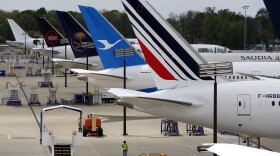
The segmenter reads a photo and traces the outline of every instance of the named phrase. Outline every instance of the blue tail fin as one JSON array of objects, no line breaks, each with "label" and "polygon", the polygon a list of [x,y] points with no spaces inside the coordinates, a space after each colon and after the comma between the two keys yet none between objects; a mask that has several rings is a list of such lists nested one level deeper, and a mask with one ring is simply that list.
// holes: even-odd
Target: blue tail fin
[{"label": "blue tail fin", "polygon": [[97,56],[98,54],[95,47],[94,47],[92,39],[90,35],[81,25],[70,13],[61,11],[56,11],[58,17],[64,30],[75,57],[78,58],[89,56]]},{"label": "blue tail fin", "polygon": [[[48,21],[43,17],[35,16],[41,32],[42,33],[44,37],[49,33],[52,32],[56,33],[59,37],[60,39],[64,39],[64,37],[54,28],[55,27],[48,22],[50,21]],[[53,46],[54,47],[59,46],[63,46],[66,44],[61,44],[61,42],[58,42],[52,45],[48,43],[50,42],[46,42],[47,46],[49,47]]]},{"label": "blue tail fin", "polygon": [[[123,67],[123,57],[114,57],[114,49],[132,48],[132,47],[122,35],[103,17],[95,8],[83,6],[79,6],[85,21],[90,32],[93,37],[93,42],[94,40],[95,45],[103,64],[104,68],[110,68]],[[126,65],[128,66],[132,66],[137,65],[146,64],[146,62],[142,57],[137,54],[139,53],[135,53],[134,55],[126,57]]]},{"label": "blue tail fin", "polygon": [[268,12],[269,12],[269,15],[276,31],[278,36],[278,39],[280,39],[280,15],[279,11],[280,1],[276,0],[263,0]]}]

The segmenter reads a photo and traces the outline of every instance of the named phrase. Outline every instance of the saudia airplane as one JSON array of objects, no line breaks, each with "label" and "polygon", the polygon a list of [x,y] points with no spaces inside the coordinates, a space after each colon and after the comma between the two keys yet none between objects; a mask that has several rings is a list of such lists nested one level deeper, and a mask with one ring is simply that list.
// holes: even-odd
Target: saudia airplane
[{"label": "saudia airplane", "polygon": [[12,41],[6,40],[7,44],[20,48],[25,48],[25,42],[26,44],[26,48],[30,50],[36,46],[41,46],[42,42],[43,44],[43,39],[41,38],[33,38],[28,35],[13,19],[7,19],[11,29],[15,38],[15,41]]},{"label": "saudia airplane", "polygon": [[[182,38],[146,0],[122,0],[123,4],[146,59],[149,64],[158,88],[167,88],[151,93],[145,93],[137,91],[117,88],[113,88],[108,91],[120,97],[119,103],[133,107],[157,116],[170,118],[187,123],[190,123],[207,127],[213,127],[213,81],[212,77],[200,78],[194,70],[198,65],[207,63],[189,44],[189,43]],[[274,138],[280,138],[280,130],[279,132],[280,123],[276,120],[271,120],[280,118],[280,108],[278,104],[280,104],[280,99],[275,96],[259,96],[261,95],[278,94],[280,91],[280,81],[273,81],[267,80],[265,81],[245,81],[222,83],[218,83],[218,93],[217,97],[218,101],[218,129],[254,136],[258,136]],[[196,82],[197,86],[189,86],[186,82],[191,83]]]}]

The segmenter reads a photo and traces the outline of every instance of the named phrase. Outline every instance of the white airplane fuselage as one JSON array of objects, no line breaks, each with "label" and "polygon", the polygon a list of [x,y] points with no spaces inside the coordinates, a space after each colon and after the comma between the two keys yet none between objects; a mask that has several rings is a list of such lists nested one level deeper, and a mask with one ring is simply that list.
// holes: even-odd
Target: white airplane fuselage
[{"label": "white airplane fuselage", "polygon": [[245,53],[198,53],[208,62],[280,62],[280,53],[259,53],[249,52],[249,51]]},{"label": "white airplane fuselage", "polygon": [[[280,77],[280,71],[277,69],[280,69],[280,63],[278,62],[261,62],[263,63],[255,62],[236,62],[238,63],[233,63],[233,75],[231,75],[223,76],[223,80],[222,80],[218,82],[237,81],[246,81],[251,80],[250,78],[242,75],[238,74],[238,72],[258,75],[264,75],[271,76]],[[126,71],[128,79],[127,79],[126,83],[127,89],[140,90],[140,89],[149,88],[155,88],[155,84],[152,76],[150,67],[146,64],[147,65],[142,65],[126,67]],[[116,81],[112,81],[109,79],[95,79],[94,77],[90,77],[90,75],[87,75],[89,83],[105,88],[123,88],[123,80],[121,79],[118,80],[117,84]],[[113,69],[109,69],[98,71],[98,73],[103,74],[107,74],[119,76],[123,76],[123,68],[115,68]],[[187,81],[185,82],[188,86],[199,85],[199,83],[192,83]],[[132,75],[133,79],[129,79]],[[209,82],[207,83],[211,83],[213,82]],[[79,74],[83,75],[82,73]]]},{"label": "white airplane fuselage", "polygon": [[[249,134],[253,136],[260,136],[274,138],[280,138],[280,123],[278,119],[280,118],[280,82],[262,81],[248,81],[246,82],[240,82],[224,83],[218,84],[218,97],[217,95],[218,103],[218,129],[243,134]],[[183,122],[194,124],[211,128],[213,127],[213,85],[203,85],[205,86],[186,87],[182,88],[165,90],[151,93],[147,96],[154,98],[162,98],[170,100],[179,100],[183,102],[192,102],[191,106],[177,104],[163,105],[157,105],[157,101],[141,99],[141,100],[132,98],[128,99],[124,98],[124,101],[128,102],[143,109],[145,112],[162,117],[169,118]],[[149,104],[142,104],[146,102]]]}]

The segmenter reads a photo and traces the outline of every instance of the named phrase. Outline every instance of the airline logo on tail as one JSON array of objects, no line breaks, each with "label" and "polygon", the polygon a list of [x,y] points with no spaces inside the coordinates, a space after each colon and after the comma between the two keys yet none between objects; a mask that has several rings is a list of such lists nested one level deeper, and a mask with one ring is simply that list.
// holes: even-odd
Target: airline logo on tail
[{"label": "airline logo on tail", "polygon": [[53,45],[59,42],[60,38],[58,33],[55,31],[51,31],[53,30],[49,31],[45,34],[45,40],[48,44]]},{"label": "airline logo on tail", "polygon": [[75,32],[71,39],[71,47],[76,50],[76,51],[81,52],[85,51],[90,48],[94,48],[94,46],[92,42],[86,42],[88,39],[88,35],[86,33],[82,32],[77,32],[76,34]]},{"label": "airline logo on tail", "polygon": [[122,40],[120,39],[115,42],[116,43],[111,44],[106,40],[96,40],[98,41],[104,45],[104,48],[98,48],[101,50],[106,50],[110,49]]},{"label": "airline logo on tail", "polygon": [[213,79],[210,77],[200,78],[198,75],[198,65],[207,63],[194,49],[191,45],[184,40],[168,23],[162,16],[160,16],[148,2],[144,0],[122,0],[123,4],[133,28],[136,35],[138,39],[143,52],[147,61],[151,67],[162,79],[167,80],[181,80],[186,81],[209,80]]}]

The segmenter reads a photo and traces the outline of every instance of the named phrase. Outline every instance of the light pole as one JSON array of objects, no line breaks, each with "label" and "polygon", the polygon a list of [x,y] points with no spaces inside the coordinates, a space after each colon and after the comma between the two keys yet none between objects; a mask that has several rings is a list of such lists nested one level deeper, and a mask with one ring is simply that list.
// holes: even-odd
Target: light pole
[{"label": "light pole", "polygon": [[[38,38],[40,38],[40,34],[39,33],[35,33],[34,35],[35,39],[35,42],[34,42],[36,49],[39,41]],[[35,57],[37,60],[40,56],[40,53],[35,53]]]},{"label": "light pole", "polygon": [[[62,38],[64,39],[60,39],[60,43],[65,46],[65,61],[67,58],[67,46],[69,42],[68,41],[66,38]],[[67,70],[65,67],[65,74],[64,72],[65,80],[65,87],[67,87]]]},{"label": "light pole", "polygon": [[[43,38],[42,42],[43,40],[42,47],[44,49],[45,40],[43,35],[40,35],[40,38]],[[45,62],[44,58],[45,60],[44,56],[44,54],[42,60],[43,58],[43,69],[44,67]]]},{"label": "light pole", "polygon": [[[86,70],[89,70],[89,66],[88,57],[88,44],[87,42],[86,56]],[[86,93],[88,96],[89,85],[87,80],[86,83]]]},{"label": "light pole", "polygon": [[[123,76],[124,74],[123,79],[123,88],[126,89],[126,56],[130,56],[134,55],[135,51],[133,48],[125,48],[121,49],[115,49],[114,52],[114,56],[117,57],[123,57]],[[123,106],[123,135],[127,135],[126,130],[126,108],[127,107]]]},{"label": "light pole", "polygon": [[250,7],[246,5],[242,6],[242,7],[245,11],[245,16],[244,29],[244,50],[246,50],[246,10]]},{"label": "light pole", "polygon": [[27,33],[23,33],[21,34],[25,36],[25,49],[24,50],[26,56],[26,37]]},{"label": "light pole", "polygon": [[[203,77],[214,76],[214,89],[213,114],[213,143],[217,143],[217,84],[216,77],[219,76],[228,75],[232,75],[233,70],[232,67],[232,63],[224,62],[226,63],[219,63],[203,64],[199,65],[199,73],[200,77]],[[213,154],[213,156],[218,156],[215,154]]]}]

